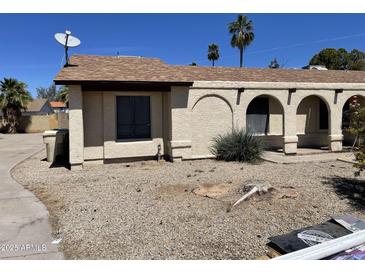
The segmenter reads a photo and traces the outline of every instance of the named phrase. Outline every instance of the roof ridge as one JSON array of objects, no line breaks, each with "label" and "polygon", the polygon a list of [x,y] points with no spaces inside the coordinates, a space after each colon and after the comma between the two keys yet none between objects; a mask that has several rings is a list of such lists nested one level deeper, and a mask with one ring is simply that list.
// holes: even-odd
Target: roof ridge
[{"label": "roof ridge", "polygon": [[159,60],[165,63],[163,60],[157,57],[150,57],[135,55],[104,55],[88,54],[84,54],[76,53],[72,55],[71,58],[74,57],[88,57],[105,58],[138,58],[148,59]]},{"label": "roof ridge", "polygon": [[277,68],[275,69],[267,67],[244,67],[222,66],[199,66],[183,65],[179,65],[167,64],[174,68],[205,69],[217,70],[220,69],[224,69],[243,70],[241,71],[248,70],[255,70],[266,71],[277,72],[281,71],[281,72],[285,71],[296,72],[300,71],[301,72],[320,73],[324,72],[325,73],[330,72],[343,73],[341,72],[354,73],[365,73],[365,71],[355,70],[335,70],[331,69],[323,70],[305,69],[299,68]]}]

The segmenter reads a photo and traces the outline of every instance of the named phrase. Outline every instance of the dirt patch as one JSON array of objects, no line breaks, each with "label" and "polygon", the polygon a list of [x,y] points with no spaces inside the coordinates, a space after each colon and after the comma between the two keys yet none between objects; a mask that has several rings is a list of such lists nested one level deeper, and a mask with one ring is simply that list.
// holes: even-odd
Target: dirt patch
[{"label": "dirt patch", "polygon": [[227,196],[234,191],[234,188],[231,183],[212,184],[208,183],[204,183],[200,185],[200,186],[193,189],[192,192],[193,193],[200,196],[216,199],[220,200],[221,199],[227,198]]},{"label": "dirt patch", "polygon": [[176,184],[178,185],[174,185],[162,186],[158,188],[158,191],[160,194],[169,196],[172,195],[176,195],[184,193],[187,193],[191,191],[191,186],[186,184]]}]

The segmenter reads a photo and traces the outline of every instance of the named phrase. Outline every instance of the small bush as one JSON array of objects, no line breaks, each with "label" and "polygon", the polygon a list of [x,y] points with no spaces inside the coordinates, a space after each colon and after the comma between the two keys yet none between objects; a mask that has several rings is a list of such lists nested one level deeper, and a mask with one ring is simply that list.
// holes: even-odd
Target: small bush
[{"label": "small bush", "polygon": [[213,155],[215,155],[218,160],[232,161],[249,162],[253,162],[257,161],[262,154],[264,146],[262,140],[255,136],[253,134],[242,129],[239,130],[235,129],[230,132],[213,138],[213,144],[210,149]]}]

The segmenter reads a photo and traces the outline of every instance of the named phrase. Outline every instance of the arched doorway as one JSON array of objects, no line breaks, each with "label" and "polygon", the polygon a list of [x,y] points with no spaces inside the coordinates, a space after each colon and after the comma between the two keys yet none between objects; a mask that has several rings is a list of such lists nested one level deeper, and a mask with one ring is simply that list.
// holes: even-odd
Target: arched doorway
[{"label": "arched doorway", "polygon": [[266,95],[260,95],[262,96],[255,97],[249,104],[246,111],[246,129],[264,140],[265,144],[268,149],[275,149],[282,148],[282,140],[284,129],[284,113],[283,108],[279,100],[272,96]]},{"label": "arched doorway", "polygon": [[350,108],[355,104],[359,104],[360,107],[365,107],[365,96],[355,95],[349,98],[345,103],[342,109],[342,125],[343,141],[343,145],[346,146],[351,146],[353,145],[355,140],[355,136],[351,134],[348,130],[348,129],[350,125]]},{"label": "arched doorway", "polygon": [[316,95],[311,95],[304,98],[299,104],[297,108],[296,115],[296,122],[298,141],[298,148],[313,148],[328,149],[328,138],[330,123],[329,116],[330,118],[330,111],[328,106],[326,102],[320,97]]}]

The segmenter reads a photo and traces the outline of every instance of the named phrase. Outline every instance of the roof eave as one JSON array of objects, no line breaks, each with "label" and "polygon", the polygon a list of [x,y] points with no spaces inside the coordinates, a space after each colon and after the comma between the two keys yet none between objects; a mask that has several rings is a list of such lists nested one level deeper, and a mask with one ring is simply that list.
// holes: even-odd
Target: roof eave
[{"label": "roof eave", "polygon": [[107,80],[72,80],[58,79],[54,79],[54,83],[57,85],[80,85],[84,86],[91,85],[141,85],[164,86],[191,86],[193,85],[193,81],[129,81]]}]

